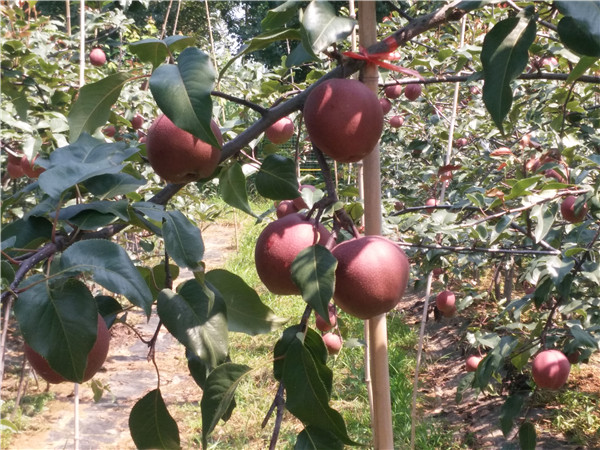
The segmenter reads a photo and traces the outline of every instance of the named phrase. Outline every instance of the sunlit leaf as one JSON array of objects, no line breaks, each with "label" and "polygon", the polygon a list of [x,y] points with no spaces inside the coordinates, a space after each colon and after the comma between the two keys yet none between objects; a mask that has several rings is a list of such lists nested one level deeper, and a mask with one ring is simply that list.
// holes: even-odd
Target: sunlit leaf
[{"label": "sunlit leaf", "polygon": [[354,20],[349,18],[336,16],[333,6],[328,1],[313,1],[305,8],[302,20],[302,24],[307,33],[312,51],[316,53],[323,51],[330,45],[344,39],[350,35],[356,24]]},{"label": "sunlit leaf", "polygon": [[135,305],[141,307],[149,317],[153,299],[150,290],[122,247],[115,243],[107,240],[94,239],[76,242],[64,251],[60,260],[61,269],[65,271],[83,273],[89,273],[95,282],[113,292],[124,295]]},{"label": "sunlit leaf", "polygon": [[177,59],[177,64],[168,64],[162,65],[155,70],[150,79],[150,89],[160,109],[176,126],[190,133],[203,141],[217,147],[221,147],[210,126],[212,115],[212,99],[210,94],[214,84],[215,74],[208,55],[193,47],[188,47],[180,53]]},{"label": "sunlit leaf", "polygon": [[246,178],[239,163],[237,162],[220,172],[219,179],[219,187],[220,195],[226,203],[247,213],[253,216],[257,216],[252,211],[248,202],[248,198],[246,186]]},{"label": "sunlit leaf", "polygon": [[70,141],[76,141],[82,132],[87,132],[91,134],[99,127],[103,125],[107,122],[112,106],[118,99],[121,91],[125,83],[131,78],[131,74],[127,73],[116,73],[94,83],[87,84],[80,89],[79,94],[69,113]]},{"label": "sunlit leaf", "polygon": [[226,306],[222,299],[217,296],[205,286],[193,279],[184,283],[177,293],[165,288],[158,296],[157,310],[160,318],[171,334],[188,349],[205,363],[211,370],[226,360],[228,352],[228,336],[226,312]]},{"label": "sunlit leaf", "polygon": [[287,319],[276,316],[271,309],[262,302],[256,291],[246,284],[242,278],[235,274],[222,269],[216,269],[206,273],[205,278],[210,289],[216,289],[227,305],[227,315],[228,327],[230,331],[241,332],[251,335],[268,333],[280,327]]},{"label": "sunlit leaf", "polygon": [[164,222],[162,232],[168,254],[176,263],[179,267],[186,267],[192,270],[198,269],[204,254],[204,245],[200,230],[197,225],[193,223],[179,210],[170,210],[163,216]]},{"label": "sunlit leaf", "polygon": [[294,161],[278,154],[274,154],[268,156],[263,162],[260,170],[256,177],[255,183],[258,191],[262,196],[275,200],[293,199],[299,196],[298,183],[296,176],[296,170]]},{"label": "sunlit leaf", "polygon": [[484,76],[483,100],[490,115],[498,128],[503,131],[503,121],[512,106],[513,95],[510,83],[522,73],[528,62],[528,50],[535,38],[536,25],[535,18],[530,9],[524,9],[515,17],[511,17],[498,22],[487,34],[484,40],[481,54]]},{"label": "sunlit leaf", "polygon": [[328,249],[320,245],[314,245],[307,248],[298,253],[291,266],[292,281],[300,288],[303,298],[322,318],[329,318],[328,305],[333,295],[335,277],[334,276],[337,265],[337,260]]}]

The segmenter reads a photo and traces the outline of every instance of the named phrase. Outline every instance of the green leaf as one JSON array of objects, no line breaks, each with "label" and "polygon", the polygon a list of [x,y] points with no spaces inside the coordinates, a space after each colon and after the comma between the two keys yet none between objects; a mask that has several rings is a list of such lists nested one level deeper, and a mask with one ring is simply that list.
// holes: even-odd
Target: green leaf
[{"label": "green leaf", "polygon": [[17,219],[9,223],[3,227],[1,232],[2,240],[2,250],[9,248],[33,248],[44,242],[48,241],[51,237],[52,233],[52,223],[45,218],[31,216],[26,219]]},{"label": "green leaf", "polygon": [[108,329],[113,325],[117,315],[118,314],[123,311],[121,304],[113,297],[105,295],[97,295],[94,299],[96,303],[99,315],[101,315],[107,326]]},{"label": "green leaf", "polygon": [[351,34],[356,24],[353,19],[336,16],[333,6],[328,1],[313,1],[306,7],[302,20],[302,24],[307,33],[312,51],[316,53],[323,51],[330,45],[344,39]]},{"label": "green leaf", "polygon": [[524,395],[514,394],[507,398],[504,404],[502,405],[500,413],[500,417],[501,431],[506,438],[513,427],[514,419],[518,417],[521,411],[524,401]]},{"label": "green leaf", "polygon": [[2,288],[3,290],[13,281],[15,276],[15,272],[12,265],[8,261],[2,260],[0,264],[0,274],[3,281]]},{"label": "green leaf", "polygon": [[204,391],[200,405],[202,416],[202,433],[203,447],[207,448],[207,438],[219,421],[230,410],[230,406],[234,398],[234,394],[238,385],[245,375],[252,369],[248,366],[231,363],[224,363],[212,371],[206,380]]},{"label": "green leaf", "polygon": [[99,81],[85,85],[80,89],[79,94],[69,113],[68,118],[70,130],[70,140],[74,141],[78,139],[82,132],[87,132],[91,134],[99,127],[105,124],[109,117],[112,105],[118,100],[121,91],[124,85],[132,76],[128,73],[115,73]]},{"label": "green leaf", "polygon": [[129,50],[140,59],[143,63],[150,63],[155,68],[159,66],[163,62],[164,62],[168,54],[168,48],[164,41],[154,38],[150,38],[134,42],[129,45]]},{"label": "green leaf", "polygon": [[320,245],[313,245],[302,250],[296,257],[292,263],[291,268],[291,275],[294,282],[300,289],[304,300],[309,305],[323,318],[329,319],[328,305],[333,295],[335,276],[335,272],[337,265],[337,260],[328,249]]},{"label": "green leaf", "polygon": [[512,103],[513,96],[510,83],[522,73],[528,62],[528,50],[535,38],[536,27],[535,18],[529,9],[525,9],[516,16],[498,22],[486,36],[483,43],[481,54],[484,76],[483,99],[486,107],[497,127],[503,132],[502,122],[510,110]]},{"label": "green leaf", "polygon": [[167,117],[178,127],[190,133],[203,141],[220,148],[219,144],[210,126],[212,117],[212,105],[211,92],[214,82],[215,74],[208,55],[193,47],[188,47],[177,57],[177,64],[166,64],[159,67],[154,71],[150,79],[150,89],[158,106]]},{"label": "green leaf", "polygon": [[482,390],[487,386],[492,375],[498,371],[503,365],[505,357],[506,359],[518,343],[517,340],[510,336],[503,336],[497,346],[492,349],[484,359],[480,362],[475,376],[474,385]]},{"label": "green leaf", "polygon": [[522,179],[516,182],[512,187],[508,195],[505,196],[505,201],[527,195],[531,195],[531,191],[527,189],[533,186],[540,180],[539,176]]},{"label": "green leaf", "polygon": [[171,52],[174,52],[182,50],[195,44],[196,40],[195,36],[172,35],[164,38],[164,41],[168,47]]},{"label": "green leaf", "polygon": [[265,48],[272,44],[272,43],[284,40],[300,40],[301,38],[300,32],[296,29],[290,28],[279,28],[281,29],[269,30],[264,33],[254,37],[241,51],[228,61],[224,67],[219,71],[219,78],[222,78],[223,75],[233,62],[240,57]]},{"label": "green leaf", "polygon": [[87,134],[82,134],[76,142],[67,146],[56,149],[50,154],[48,167],[39,177],[39,187],[52,198],[59,198],[64,191],[78,184],[97,176],[107,174],[114,174],[120,172],[126,159],[137,153],[140,149],[133,147],[129,147],[124,142],[108,143],[93,138]]},{"label": "green leaf", "polygon": [[137,448],[144,449],[175,449],[180,448],[180,439],[178,427],[176,422],[169,413],[165,403],[162,397],[160,389],[156,389],[151,391],[138,401],[131,410],[129,417],[129,427],[132,438]]},{"label": "green leaf", "polygon": [[566,17],[562,18],[558,25],[558,33],[563,43],[570,49],[583,55],[596,57],[600,56],[600,30],[598,26],[600,22],[600,2],[596,1],[566,1],[555,1],[558,8]]},{"label": "green leaf", "polygon": [[266,16],[261,22],[261,26],[262,30],[266,31],[284,27],[290,20],[296,16],[298,9],[298,2],[293,0],[289,0],[268,11]]},{"label": "green leaf", "polygon": [[188,364],[188,368],[192,377],[198,386],[203,390],[208,376],[211,370],[202,360],[187,348],[185,352]]},{"label": "green leaf", "polygon": [[[275,379],[281,382],[283,374],[283,367],[286,353],[288,348],[297,338],[298,333],[302,333],[302,325],[294,325],[284,330],[282,336],[277,342],[274,348],[273,371]],[[328,356],[327,350],[322,339],[321,335],[311,328],[307,328],[304,338],[305,347],[312,353],[314,358],[322,365],[326,364]],[[327,372],[323,372],[323,379],[328,395],[331,395],[332,383],[332,373],[327,374]]]},{"label": "green leaf", "polygon": [[314,61],[318,61],[318,58],[310,48],[310,44],[308,44],[308,39],[306,31],[303,28],[301,34],[302,41],[296,45],[296,46],[287,57],[285,63],[286,68],[296,67],[309,62]]},{"label": "green leaf", "polygon": [[149,318],[153,299],[151,292],[124,249],[115,243],[105,240],[91,239],[76,242],[64,251],[60,260],[60,268],[65,271],[75,271],[80,273],[89,272],[96,283],[115,293],[121,294],[128,298],[133,304],[142,308]]},{"label": "green leaf", "polygon": [[542,304],[548,300],[550,292],[552,288],[553,284],[551,278],[547,278],[542,282],[537,284],[534,294],[534,302],[537,308],[540,308]]},{"label": "green leaf", "polygon": [[298,185],[295,164],[293,160],[277,154],[273,154],[268,156],[263,162],[259,171],[256,176],[255,184],[259,194],[270,199],[277,200],[293,199],[299,196]]},{"label": "green leaf", "polygon": [[536,243],[541,241],[551,229],[555,219],[557,208],[556,204],[545,205],[545,204],[535,205],[531,210],[531,216],[536,218],[537,221],[533,235]]},{"label": "green leaf", "polygon": [[169,50],[173,51],[180,50],[186,47],[194,45],[195,41],[195,38],[186,36],[170,36],[162,40],[151,38],[142,40],[129,44],[130,51],[137,56],[142,62],[152,64],[154,68],[158,67],[166,59]]},{"label": "green leaf", "polygon": [[114,173],[112,174],[105,174],[93,177],[86,180],[82,183],[92,194],[101,199],[113,198],[119,195],[124,195],[134,191],[143,186],[148,182],[144,179],[139,179],[129,174],[123,173]]},{"label": "green leaf", "polygon": [[343,418],[338,412],[329,406],[329,395],[322,376],[331,372],[326,365],[314,357],[312,352],[308,350],[299,338],[300,332],[288,346],[283,363],[283,382],[286,389],[286,407],[289,411],[306,425],[312,426],[332,433],[345,444],[352,445],[357,444],[349,438]]},{"label": "green leaf", "polygon": [[218,291],[227,305],[228,331],[245,333],[250,335],[265,334],[277,329],[288,320],[277,316],[276,316],[270,308],[261,302],[260,298],[254,289],[247,285],[243,279],[237,275],[222,269],[216,269],[205,273],[205,279],[209,288]]},{"label": "green leaf", "polygon": [[558,286],[566,275],[568,274],[575,265],[575,261],[572,259],[567,259],[563,260],[560,256],[552,256],[546,263],[546,268],[548,272],[550,278],[556,287]]},{"label": "green leaf", "polygon": [[[154,298],[156,298],[162,289],[171,287],[166,284],[167,277],[164,262],[154,266],[151,269],[147,267],[138,267],[138,269],[144,278],[150,289]],[[175,280],[179,275],[179,267],[174,264],[169,264],[169,269],[171,280]]]},{"label": "green leaf", "polygon": [[535,450],[536,446],[536,439],[537,439],[535,427],[531,422],[527,421],[520,426],[519,431],[519,441],[521,450]]},{"label": "green leaf", "polygon": [[600,262],[592,261],[586,261],[582,267],[582,275],[591,281],[595,283],[600,285]]},{"label": "green leaf", "polygon": [[223,300],[197,281],[193,279],[182,284],[177,294],[166,288],[158,296],[157,310],[160,318],[171,334],[190,351],[197,356],[211,369],[224,362],[228,353],[228,336],[226,310],[226,306]]},{"label": "green leaf", "polygon": [[458,384],[455,396],[455,401],[458,405],[462,401],[464,392],[472,385],[475,377],[475,372],[470,372],[465,374]]},{"label": "green leaf", "polygon": [[219,178],[219,185],[220,195],[226,203],[247,213],[255,217],[257,216],[252,211],[248,201],[246,186],[246,179],[240,164],[236,162],[229,167],[221,171]]},{"label": "green leaf", "polygon": [[569,75],[565,83],[568,84],[572,83],[585,73],[591,66],[593,66],[598,59],[597,57],[582,57],[578,62]]},{"label": "green leaf", "polygon": [[169,255],[179,267],[186,267],[193,271],[198,269],[202,266],[200,264],[204,254],[204,245],[201,234],[200,229],[178,210],[172,210],[165,213],[162,231],[165,247]]},{"label": "green leaf", "polygon": [[294,450],[343,450],[345,446],[343,442],[336,437],[335,434],[329,431],[317,428],[313,426],[308,426],[298,435],[297,440],[294,446]]},{"label": "green leaf", "polygon": [[22,334],[27,344],[46,359],[52,369],[70,381],[79,382],[83,380],[88,354],[96,341],[98,313],[94,298],[85,284],[75,279],[51,283],[38,277],[30,277],[29,282],[42,281],[21,293],[15,303],[15,314]]},{"label": "green leaf", "polygon": [[599,349],[599,342],[591,333],[586,330],[582,328],[581,324],[574,324],[571,326],[569,326],[569,330],[577,343],[578,347],[583,346],[589,347],[593,349]]},{"label": "green leaf", "polygon": [[459,2],[456,6],[457,9],[468,12],[489,4],[489,0],[483,0],[475,1],[469,0],[466,0]]},{"label": "green leaf", "polygon": [[579,54],[596,58],[600,56],[600,36],[588,30],[583,22],[572,17],[562,17],[558,24],[557,29],[560,38],[564,45],[571,50]]},{"label": "green leaf", "polygon": [[117,219],[127,221],[129,217],[128,214],[128,200],[119,200],[117,201],[99,201],[69,206],[60,210],[58,216],[58,220],[67,220],[83,229],[94,229],[108,224]]}]

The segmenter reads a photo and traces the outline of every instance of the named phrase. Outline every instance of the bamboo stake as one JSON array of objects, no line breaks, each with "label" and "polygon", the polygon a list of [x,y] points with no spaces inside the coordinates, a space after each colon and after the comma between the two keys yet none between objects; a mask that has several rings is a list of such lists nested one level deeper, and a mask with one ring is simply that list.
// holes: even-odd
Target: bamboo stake
[{"label": "bamboo stake", "polygon": [[[80,5],[80,45],[79,88],[83,87],[85,83],[85,38],[85,0],[81,0]],[[74,387],[74,449],[79,450],[80,440],[80,435],[79,392],[79,384],[75,382]]]},{"label": "bamboo stake", "polygon": [[[367,350],[369,354],[370,364],[370,377],[372,381],[373,411],[371,418],[372,424],[374,448],[384,450],[393,449],[393,434],[391,410],[391,399],[389,385],[389,367],[387,347],[387,331],[386,314],[369,319],[367,327],[368,333],[367,339],[370,344]],[[379,145],[363,160],[365,217],[365,230],[367,235],[381,235],[382,221],[380,162]],[[360,40],[361,46],[368,47],[376,42],[377,34],[376,29],[375,2],[359,1],[360,6],[358,15]],[[377,92],[379,79],[377,65],[367,65],[362,74],[362,80],[372,91]]]},{"label": "bamboo stake", "polygon": [[66,0],[65,4],[66,8],[66,31],[68,36],[71,37],[71,17],[70,4],[70,0]]},{"label": "bamboo stake", "polygon": [[85,45],[85,0],[81,0],[80,5],[80,48],[79,81],[79,85],[80,89],[84,84],[85,76],[85,62],[86,58]]},{"label": "bamboo stake", "polygon": [[[373,391],[371,375],[371,365],[369,348],[370,346],[370,332],[369,321],[364,321],[364,332],[365,347],[364,362],[365,382],[367,390],[369,404],[370,416],[372,418],[374,414],[373,397]],[[363,166],[362,160],[356,164],[356,178],[358,186],[359,198],[364,201],[364,189]],[[351,35],[351,50],[355,52],[358,48],[356,28],[354,28]],[[349,0],[349,14],[352,19],[356,19],[356,15],[355,0]],[[350,164],[348,174],[348,184],[351,184],[352,174],[351,166]],[[361,217],[361,223],[364,228],[365,225],[365,216]]]}]

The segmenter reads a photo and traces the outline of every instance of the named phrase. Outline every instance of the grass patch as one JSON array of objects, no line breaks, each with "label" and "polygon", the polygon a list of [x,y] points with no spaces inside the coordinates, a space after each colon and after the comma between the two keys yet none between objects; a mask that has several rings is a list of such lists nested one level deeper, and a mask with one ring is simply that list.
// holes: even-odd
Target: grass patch
[{"label": "grass patch", "polygon": [[13,433],[17,432],[26,428],[29,418],[33,417],[41,412],[49,401],[53,400],[55,396],[53,392],[45,392],[37,394],[25,395],[21,398],[19,406],[15,409],[15,400],[3,400],[0,404],[0,413],[1,421],[0,426],[1,448],[10,448]]},{"label": "grass patch", "polygon": [[569,389],[559,391],[550,403],[557,407],[552,409],[552,428],[568,437],[571,442],[578,445],[587,445],[591,448],[600,448],[600,400],[599,396],[594,394]]}]

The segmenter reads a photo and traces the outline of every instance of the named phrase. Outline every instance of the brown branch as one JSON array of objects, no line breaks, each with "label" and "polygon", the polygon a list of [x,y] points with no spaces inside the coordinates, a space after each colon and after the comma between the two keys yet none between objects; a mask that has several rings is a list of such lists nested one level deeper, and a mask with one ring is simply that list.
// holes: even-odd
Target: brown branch
[{"label": "brown branch", "polygon": [[237,97],[218,91],[211,91],[211,95],[222,98],[241,105],[245,106],[256,111],[263,116],[267,113],[268,109],[261,106],[257,104],[241,98]]},{"label": "brown branch", "polygon": [[452,246],[436,245],[416,244],[403,241],[395,241],[399,246],[419,249],[442,250],[446,250],[450,252],[461,253],[486,253],[503,255],[505,254],[528,255],[556,255],[560,254],[560,250],[547,250],[521,249],[509,249],[497,248],[499,249],[468,246]]},{"label": "brown branch", "polygon": [[500,212],[483,218],[467,224],[461,225],[462,228],[470,228],[481,223],[501,217],[506,215],[531,209],[535,205],[546,203],[554,200],[557,198],[562,197],[566,195],[578,195],[583,194],[589,191],[585,189],[574,189],[562,191],[558,193],[552,197],[539,200],[528,205]]},{"label": "brown branch", "polygon": [[[402,85],[419,83],[425,85],[429,84],[448,83],[457,83],[466,82],[475,74],[473,73],[466,75],[443,75],[435,77],[421,79],[416,77],[406,78],[396,81],[382,84],[383,87],[391,86],[397,84]],[[525,80],[542,80],[565,81],[567,80],[570,74],[564,73],[538,72],[533,73],[524,73],[517,77],[518,79]],[[595,84],[600,84],[600,77],[587,75],[582,75],[574,81]]]}]

